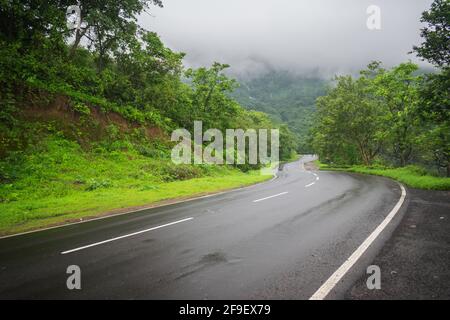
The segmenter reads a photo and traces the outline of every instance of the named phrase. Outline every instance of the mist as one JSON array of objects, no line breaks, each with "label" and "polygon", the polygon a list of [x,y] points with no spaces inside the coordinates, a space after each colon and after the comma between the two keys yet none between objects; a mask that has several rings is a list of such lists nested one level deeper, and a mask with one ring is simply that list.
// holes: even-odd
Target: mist
[{"label": "mist", "polygon": [[[372,60],[381,60],[385,66],[391,66],[410,59],[424,67],[429,66],[416,58],[414,54],[407,54],[412,50],[412,46],[420,43],[421,13],[429,8],[432,0],[385,0],[381,1],[351,0],[327,0],[303,1],[235,0],[163,0],[164,8],[151,7],[148,13],[141,15],[139,19],[140,25],[149,30],[157,32],[169,48],[186,53],[185,65],[189,67],[207,66],[216,61],[230,64],[232,74],[251,76],[269,70],[287,70],[302,74],[312,74],[328,77],[334,74],[353,73],[363,68]],[[381,30],[370,30],[365,23],[370,15],[366,11],[370,5],[377,5],[381,10]]]}]

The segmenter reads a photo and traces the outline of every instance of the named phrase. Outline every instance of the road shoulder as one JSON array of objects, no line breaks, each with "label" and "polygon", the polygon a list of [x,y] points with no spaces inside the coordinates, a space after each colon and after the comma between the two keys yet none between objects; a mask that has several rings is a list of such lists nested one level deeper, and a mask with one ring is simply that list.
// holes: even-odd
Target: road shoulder
[{"label": "road shoulder", "polygon": [[369,290],[366,285],[368,275],[364,274],[346,293],[345,298],[350,299],[450,299],[450,235],[450,191],[436,191],[409,189],[410,202],[402,221],[371,264],[379,266],[381,270],[381,289]]}]

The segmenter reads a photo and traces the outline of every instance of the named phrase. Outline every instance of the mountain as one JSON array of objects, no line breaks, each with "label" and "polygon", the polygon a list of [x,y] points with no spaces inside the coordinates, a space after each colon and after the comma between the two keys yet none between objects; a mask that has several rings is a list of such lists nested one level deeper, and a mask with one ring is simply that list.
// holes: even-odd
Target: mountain
[{"label": "mountain", "polygon": [[312,118],[315,111],[315,102],[316,98],[326,93],[327,81],[319,78],[293,74],[287,71],[271,71],[253,78],[237,78],[241,86],[234,91],[232,95],[241,105],[250,110],[262,111],[270,115],[274,121],[284,123],[292,130],[297,137],[299,142],[299,152],[307,153],[310,149],[307,142],[308,133],[312,123]]}]

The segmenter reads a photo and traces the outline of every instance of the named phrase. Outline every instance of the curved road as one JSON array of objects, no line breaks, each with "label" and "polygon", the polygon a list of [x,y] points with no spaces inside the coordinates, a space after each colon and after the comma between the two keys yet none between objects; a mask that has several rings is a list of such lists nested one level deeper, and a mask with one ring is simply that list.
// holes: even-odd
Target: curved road
[{"label": "curved road", "polygon": [[[53,298],[76,299],[87,298],[114,299],[306,299],[310,298],[383,221],[400,199],[401,191],[399,184],[385,178],[334,172],[317,172],[304,170],[303,163],[313,159],[307,156],[300,160],[286,165],[272,181],[214,196],[73,225],[0,239],[0,298]],[[342,298],[353,282],[360,277],[401,217],[402,209],[394,218],[327,296],[327,298]],[[78,265],[81,269],[81,290],[67,290],[66,285],[68,265]]]}]

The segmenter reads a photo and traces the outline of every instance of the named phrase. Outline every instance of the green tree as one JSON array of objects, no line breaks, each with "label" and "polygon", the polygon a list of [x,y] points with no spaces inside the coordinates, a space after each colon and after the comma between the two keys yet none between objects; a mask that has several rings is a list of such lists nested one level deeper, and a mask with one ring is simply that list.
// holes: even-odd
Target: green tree
[{"label": "green tree", "polygon": [[139,28],[136,22],[138,16],[152,4],[162,7],[162,1],[158,0],[128,0],[122,1],[106,0],[102,1],[92,0],[80,0],[79,4],[80,10],[80,28],[76,28],[72,30],[71,34],[74,38],[74,42],[71,46],[70,54],[72,58],[84,37],[87,41],[87,47],[93,50],[97,53],[97,63],[99,70],[103,70],[106,61],[111,53],[117,50],[127,50],[130,44],[135,38],[136,33]]},{"label": "green tree", "polygon": [[439,168],[445,168],[448,177],[450,177],[450,89],[450,2],[447,0],[434,0],[429,11],[425,11],[422,15],[421,21],[427,23],[426,27],[422,29],[421,34],[425,41],[419,46],[414,46],[413,48],[417,55],[440,68],[439,72],[426,75],[424,83],[420,90],[420,95],[421,103],[420,114],[429,129],[424,143],[428,146],[428,150],[432,154],[432,158]]},{"label": "green tree", "polygon": [[238,104],[228,96],[238,85],[236,81],[227,77],[223,72],[230,65],[214,62],[211,68],[188,69],[185,74],[191,82],[193,90],[192,97],[192,101],[194,109],[194,115],[205,122],[206,126],[218,128],[232,128],[232,124],[228,120],[235,117]]},{"label": "green tree", "polygon": [[382,105],[388,109],[384,120],[386,122],[388,130],[386,136],[389,141],[390,155],[399,166],[405,166],[411,159],[414,154],[414,146],[417,145],[417,139],[420,129],[418,112],[419,102],[419,87],[421,83],[421,77],[413,75],[418,70],[418,66],[410,62],[401,64],[388,71],[381,69],[372,82],[376,95],[375,99],[379,97],[382,99]]},{"label": "green tree", "polygon": [[316,125],[314,129],[314,139],[313,144],[320,155],[324,154],[327,159],[332,162],[349,161],[354,161],[351,156],[357,150],[359,160],[366,165],[370,165],[381,149],[385,136],[385,126],[383,122],[383,111],[382,106],[379,100],[373,98],[372,86],[370,86],[370,79],[363,77],[355,80],[350,76],[341,76],[336,78],[336,86],[325,96],[317,98],[317,112]]},{"label": "green tree", "polygon": [[446,0],[435,0],[432,4],[430,10],[422,13],[421,22],[427,23],[427,26],[421,29],[421,35],[424,39],[424,42],[419,46],[414,46],[413,49],[417,54],[420,57],[439,67],[449,66],[450,64],[450,1]]}]

